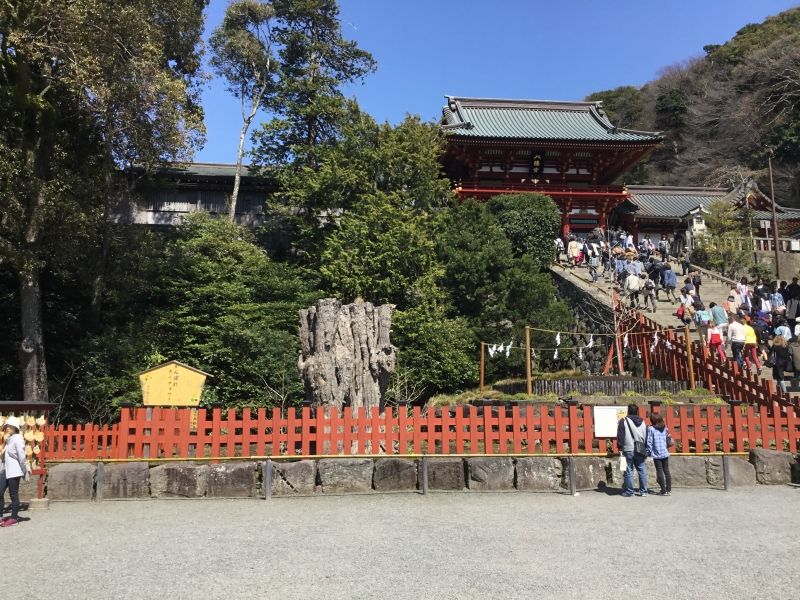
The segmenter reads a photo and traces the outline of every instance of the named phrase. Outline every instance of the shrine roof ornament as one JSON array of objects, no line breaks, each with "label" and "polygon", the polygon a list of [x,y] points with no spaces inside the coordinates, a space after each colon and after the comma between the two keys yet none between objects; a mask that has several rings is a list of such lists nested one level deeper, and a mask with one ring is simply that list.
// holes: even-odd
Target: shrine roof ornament
[{"label": "shrine roof ornament", "polygon": [[476,138],[548,140],[568,140],[598,142],[624,142],[642,144],[656,144],[663,140],[663,133],[624,129],[615,127],[603,112],[601,102],[575,102],[473,98],[446,96],[447,104],[443,109],[442,128],[450,134],[461,137]]}]

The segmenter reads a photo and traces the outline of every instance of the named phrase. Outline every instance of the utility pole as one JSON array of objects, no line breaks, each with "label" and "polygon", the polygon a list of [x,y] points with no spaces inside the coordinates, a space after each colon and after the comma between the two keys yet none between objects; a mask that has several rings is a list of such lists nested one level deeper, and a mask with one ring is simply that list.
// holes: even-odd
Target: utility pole
[{"label": "utility pole", "polygon": [[774,151],[771,146],[766,146],[770,181],[770,186],[772,209],[772,223],[774,243],[775,263],[776,280],[779,282],[781,278],[780,274],[779,257],[779,235],[776,211],[773,177],[772,162]]}]

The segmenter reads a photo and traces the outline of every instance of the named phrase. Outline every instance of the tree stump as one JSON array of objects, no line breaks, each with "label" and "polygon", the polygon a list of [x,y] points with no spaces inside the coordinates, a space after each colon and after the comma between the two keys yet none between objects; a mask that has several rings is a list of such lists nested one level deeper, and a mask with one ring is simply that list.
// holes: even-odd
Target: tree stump
[{"label": "tree stump", "polygon": [[315,407],[334,407],[340,409],[344,406],[383,409],[383,398],[396,364],[396,349],[390,344],[390,333],[393,305],[383,305],[376,308],[369,302],[358,301],[344,306],[335,298],[326,298],[318,301],[315,306],[299,311],[300,323],[301,354],[298,365],[305,387],[306,398]]}]

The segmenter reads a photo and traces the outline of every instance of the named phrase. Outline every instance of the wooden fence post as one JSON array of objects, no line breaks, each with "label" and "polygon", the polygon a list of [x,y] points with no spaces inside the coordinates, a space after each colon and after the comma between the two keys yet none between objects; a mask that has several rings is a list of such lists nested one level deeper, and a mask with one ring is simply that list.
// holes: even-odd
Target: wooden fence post
[{"label": "wooden fence post", "polygon": [[525,325],[525,351],[526,373],[527,393],[528,397],[532,395],[532,385],[531,362],[531,354],[530,331],[530,326]]},{"label": "wooden fence post", "polygon": [[695,389],[695,378],[692,354],[692,348],[689,327],[687,323],[684,328],[684,338],[687,356],[687,362],[689,381],[689,389]]},{"label": "wooden fence post", "polygon": [[479,391],[482,392],[484,391],[485,365],[485,342],[481,341],[480,344],[480,359],[479,374],[480,378],[479,385]]}]

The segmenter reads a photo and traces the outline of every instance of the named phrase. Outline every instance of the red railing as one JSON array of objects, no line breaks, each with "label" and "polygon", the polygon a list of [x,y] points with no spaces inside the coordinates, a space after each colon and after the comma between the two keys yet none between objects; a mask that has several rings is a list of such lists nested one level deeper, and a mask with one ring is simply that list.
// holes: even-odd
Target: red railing
[{"label": "red railing", "polygon": [[[120,422],[109,426],[61,426],[48,430],[47,439],[49,462],[168,458],[173,459],[257,458],[275,456],[513,454],[587,454],[606,455],[617,451],[615,439],[595,438],[592,406],[572,404],[532,404],[520,406],[482,407],[469,406],[423,411],[419,407],[383,411],[343,410],[288,409],[285,414],[277,410],[237,410],[174,408],[145,408],[123,409]],[[800,420],[796,410],[770,410],[767,406],[695,405],[653,405],[649,409],[663,414],[677,444],[677,453],[741,452],[760,447],[797,452],[800,445]]]},{"label": "red railing", "polygon": [[[698,341],[689,341],[691,360],[687,354],[687,332],[664,328],[634,309],[622,308],[617,302],[618,331],[621,335],[626,334],[630,343],[642,356],[647,377],[656,369],[677,381],[688,381],[692,379],[714,393],[731,402],[761,405],[771,409],[773,404],[785,408],[800,409],[800,400],[793,398],[776,388],[775,382],[744,371],[731,359],[721,362],[709,352],[708,347]],[[690,376],[689,363],[693,368]]]}]

